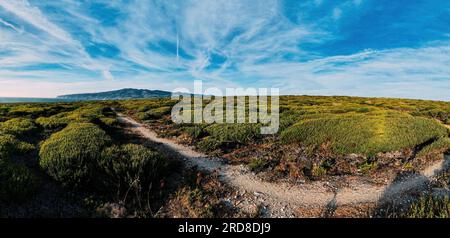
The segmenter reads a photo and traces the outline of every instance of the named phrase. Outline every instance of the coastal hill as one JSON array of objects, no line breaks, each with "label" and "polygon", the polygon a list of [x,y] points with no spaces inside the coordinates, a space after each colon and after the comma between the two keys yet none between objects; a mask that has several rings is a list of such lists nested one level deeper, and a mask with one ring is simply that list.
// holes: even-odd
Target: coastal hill
[{"label": "coastal hill", "polygon": [[124,89],[111,91],[95,93],[75,94],[66,95],[62,95],[57,97],[58,99],[79,100],[107,100],[126,99],[130,99],[153,98],[167,98],[171,96],[171,92],[159,90],[135,89],[128,88]]}]

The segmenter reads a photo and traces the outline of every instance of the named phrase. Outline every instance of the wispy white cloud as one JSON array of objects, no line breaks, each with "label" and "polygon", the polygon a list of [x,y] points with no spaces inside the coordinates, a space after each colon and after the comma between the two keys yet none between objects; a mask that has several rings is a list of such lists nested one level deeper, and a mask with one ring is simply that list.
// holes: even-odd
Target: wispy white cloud
[{"label": "wispy white cloud", "polygon": [[[46,86],[42,95],[53,96],[58,94],[88,91],[98,91],[120,87],[140,87],[169,89],[185,86],[194,79],[203,79],[206,85],[222,88],[236,86],[280,87],[283,94],[340,94],[429,98],[450,100],[450,95],[445,95],[448,85],[450,65],[446,61],[449,50],[449,42],[443,41],[420,47],[370,50],[343,55],[326,55],[304,46],[335,40],[340,37],[329,31],[330,26],[338,25],[350,15],[363,8],[367,1],[351,0],[331,4],[331,1],[311,0],[297,5],[300,16],[305,15],[302,11],[305,6],[323,9],[327,6],[332,6],[311,23],[298,16],[295,22],[285,14],[284,1],[270,0],[265,1],[231,0],[204,1],[200,0],[171,1],[136,0],[125,3],[121,1],[92,1],[81,2],[74,0],[49,1],[27,0],[1,0],[0,8],[0,46],[0,96],[9,95],[8,90],[35,87],[41,82],[46,85],[54,83],[54,87]],[[424,94],[414,93],[423,87]],[[30,94],[34,90],[22,91]],[[96,9],[101,4],[102,10]]]},{"label": "wispy white cloud", "polygon": [[[40,60],[35,62],[35,64],[50,63],[55,63],[56,59],[60,59],[62,57],[55,57],[48,54],[55,45],[60,48],[58,54],[63,55],[68,52],[68,55],[72,55],[72,59],[77,58],[74,64],[80,67],[92,70],[98,70],[103,72],[107,71],[106,67],[99,62],[93,59],[86,53],[82,44],[74,38],[66,31],[49,20],[41,11],[38,7],[33,6],[26,0],[4,0],[0,2],[0,7],[20,18],[23,21],[46,33],[51,37],[57,40],[49,40],[49,38],[45,36],[38,36],[31,34],[26,47],[21,47],[25,41],[21,39],[17,39],[17,35],[10,37],[15,41],[9,41],[9,47],[16,48],[16,53],[21,54],[12,59],[9,59],[9,63],[15,63],[19,64],[26,63],[33,63],[29,60]],[[111,72],[105,75],[111,76]],[[37,41],[42,44],[38,46]],[[19,44],[15,44],[15,42],[19,42]],[[67,62],[67,60],[63,58],[63,60]],[[21,61],[21,59],[26,61]]]}]

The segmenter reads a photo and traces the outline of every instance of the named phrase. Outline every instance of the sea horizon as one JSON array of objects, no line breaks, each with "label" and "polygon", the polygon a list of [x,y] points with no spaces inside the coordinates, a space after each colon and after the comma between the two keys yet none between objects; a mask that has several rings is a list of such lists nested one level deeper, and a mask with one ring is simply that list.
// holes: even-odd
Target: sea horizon
[{"label": "sea horizon", "polygon": [[41,103],[52,102],[63,102],[74,101],[72,100],[56,98],[48,98],[30,97],[0,97],[0,103],[36,103],[43,102]]}]

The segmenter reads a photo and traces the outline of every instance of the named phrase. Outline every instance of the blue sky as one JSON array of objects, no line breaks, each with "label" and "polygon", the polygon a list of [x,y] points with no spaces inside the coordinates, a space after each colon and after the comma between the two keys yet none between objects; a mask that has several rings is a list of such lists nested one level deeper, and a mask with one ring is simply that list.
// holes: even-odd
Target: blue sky
[{"label": "blue sky", "polygon": [[70,93],[103,91],[130,87],[139,88],[172,90],[179,87],[192,87],[194,78],[203,80],[205,87],[278,87],[282,94],[341,95],[417,98],[441,100],[450,100],[450,0],[395,0],[309,0],[299,1],[218,0],[211,1],[173,0],[158,1],[142,0],[60,0],[56,1],[28,0],[0,0],[0,96],[47,97]]}]

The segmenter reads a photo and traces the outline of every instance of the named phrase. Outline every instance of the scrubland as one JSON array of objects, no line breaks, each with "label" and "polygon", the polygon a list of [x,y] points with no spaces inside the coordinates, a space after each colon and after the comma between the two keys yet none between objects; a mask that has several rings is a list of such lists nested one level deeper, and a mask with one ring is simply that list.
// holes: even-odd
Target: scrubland
[{"label": "scrubland", "polygon": [[[223,157],[231,164],[243,164],[266,181],[288,181],[293,183],[332,179],[348,176],[369,178],[376,182],[383,178],[402,173],[414,173],[431,161],[441,159],[450,148],[449,130],[445,125],[450,123],[450,102],[376,98],[301,96],[283,96],[280,100],[280,130],[274,135],[262,135],[258,132],[262,124],[176,124],[171,121],[170,114],[175,101],[167,99],[132,100],[60,103],[0,104],[0,216],[12,216],[153,217],[189,216],[193,217],[254,216],[227,209],[220,197],[230,192],[225,185],[216,180],[213,175],[207,175],[197,171],[184,171],[178,160],[131,134],[118,122],[116,112],[131,116],[144,123],[159,134],[195,148],[210,155]],[[404,210],[381,214],[388,217],[449,217],[449,197],[427,193],[419,196]],[[432,186],[448,193],[449,171],[441,171]],[[60,203],[63,208],[55,207],[59,211],[53,211],[44,205],[47,200]]]}]

